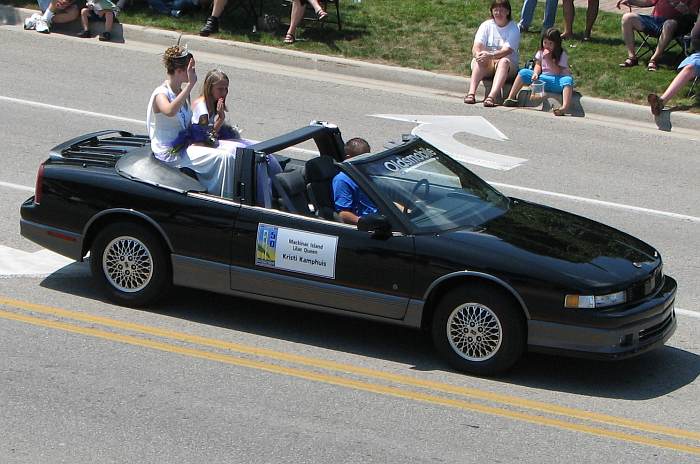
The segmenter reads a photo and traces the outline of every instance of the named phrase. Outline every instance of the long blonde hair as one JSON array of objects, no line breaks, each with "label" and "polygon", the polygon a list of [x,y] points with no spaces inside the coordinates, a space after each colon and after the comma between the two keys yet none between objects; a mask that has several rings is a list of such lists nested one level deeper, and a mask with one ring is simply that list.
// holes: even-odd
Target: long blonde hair
[{"label": "long blonde hair", "polygon": [[[228,83],[230,82],[228,76],[222,71],[218,69],[213,69],[208,72],[204,80],[201,95],[205,101],[208,113],[211,114],[216,112],[216,101],[212,94],[212,90],[213,86],[224,80]],[[224,104],[224,110],[228,111],[227,107]]]}]

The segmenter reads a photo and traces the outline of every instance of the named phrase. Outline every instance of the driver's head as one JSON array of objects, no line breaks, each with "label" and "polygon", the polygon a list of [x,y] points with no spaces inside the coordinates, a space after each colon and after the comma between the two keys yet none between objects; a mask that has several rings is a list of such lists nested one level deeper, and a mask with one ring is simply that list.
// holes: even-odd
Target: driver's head
[{"label": "driver's head", "polygon": [[370,147],[367,141],[362,138],[357,137],[349,140],[345,143],[344,148],[344,152],[345,160],[371,151]]}]

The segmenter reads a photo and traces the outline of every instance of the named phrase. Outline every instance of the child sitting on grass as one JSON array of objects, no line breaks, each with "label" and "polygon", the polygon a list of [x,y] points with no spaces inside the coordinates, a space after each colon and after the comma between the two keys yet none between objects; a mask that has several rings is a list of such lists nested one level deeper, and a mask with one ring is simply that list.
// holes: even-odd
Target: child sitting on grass
[{"label": "child sitting on grass", "polygon": [[115,16],[115,12],[119,8],[110,0],[88,0],[85,7],[80,12],[83,30],[78,35],[78,37],[85,38],[90,38],[90,33],[88,23],[90,19],[92,19],[105,22],[104,32],[99,37],[100,41],[111,41],[111,32]]},{"label": "child sitting on grass", "polygon": [[553,28],[549,28],[542,37],[540,48],[535,55],[535,65],[533,70],[527,69],[520,70],[515,80],[508,97],[504,102],[504,106],[513,107],[518,106],[517,95],[524,85],[529,85],[534,81],[539,80],[543,82],[545,91],[555,93],[561,93],[563,97],[562,107],[554,110],[555,116],[561,116],[568,112],[572,100],[574,82],[569,68],[567,52],[563,50],[560,30]]}]

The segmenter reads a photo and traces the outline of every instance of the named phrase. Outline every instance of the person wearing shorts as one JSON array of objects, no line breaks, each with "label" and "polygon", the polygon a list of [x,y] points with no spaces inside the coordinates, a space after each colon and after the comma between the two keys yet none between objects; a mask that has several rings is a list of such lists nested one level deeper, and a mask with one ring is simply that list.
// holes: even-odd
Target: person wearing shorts
[{"label": "person wearing shorts", "polygon": [[[631,10],[622,16],[622,26],[623,38],[627,50],[628,56],[624,62],[619,67],[628,68],[638,65],[638,58],[635,53],[635,44],[634,35],[635,31],[641,31],[651,36],[658,37],[657,46],[648,63],[648,71],[654,71],[658,70],[658,62],[667,46],[673,38],[689,30],[692,23],[692,17],[698,14],[700,6],[700,0],[620,0],[616,3],[619,10],[622,4]],[[653,6],[652,15],[647,15],[631,12],[632,6],[641,7],[649,7]]]},{"label": "person wearing shorts", "polygon": [[505,81],[514,79],[517,73],[519,64],[519,57],[518,53],[520,38],[520,32],[517,25],[511,20],[511,7],[508,0],[494,0],[490,8],[491,18],[481,24],[476,33],[472,50],[471,73],[468,92],[464,99],[464,103],[471,104],[476,103],[475,96],[478,86],[484,78],[493,78],[493,82],[490,92],[484,100],[483,107],[496,107],[496,100],[500,97]]}]

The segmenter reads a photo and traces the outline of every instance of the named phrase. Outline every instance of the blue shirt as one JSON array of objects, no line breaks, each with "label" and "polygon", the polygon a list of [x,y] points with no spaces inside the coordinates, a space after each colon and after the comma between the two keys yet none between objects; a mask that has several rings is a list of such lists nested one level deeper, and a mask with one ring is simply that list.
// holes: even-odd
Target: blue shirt
[{"label": "blue shirt", "polygon": [[373,203],[352,179],[343,172],[339,172],[333,179],[332,183],[334,198],[334,203],[336,211],[349,211],[359,217],[379,212],[377,208]]}]

